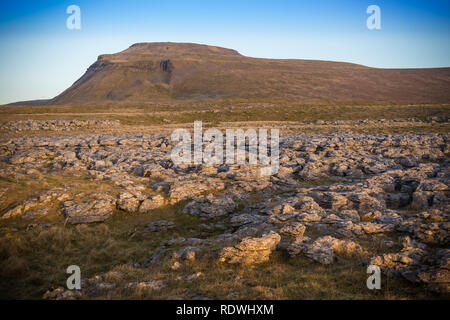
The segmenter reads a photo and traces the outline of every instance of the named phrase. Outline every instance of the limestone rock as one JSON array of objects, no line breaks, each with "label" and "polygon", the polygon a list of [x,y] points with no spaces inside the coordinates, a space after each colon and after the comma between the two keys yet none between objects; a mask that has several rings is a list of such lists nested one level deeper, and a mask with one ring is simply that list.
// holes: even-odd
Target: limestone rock
[{"label": "limestone rock", "polygon": [[280,241],[280,235],[274,232],[270,232],[258,238],[246,238],[234,247],[227,247],[223,249],[220,254],[219,261],[226,262],[232,264],[238,264],[251,265],[261,263],[269,260],[270,255]]}]

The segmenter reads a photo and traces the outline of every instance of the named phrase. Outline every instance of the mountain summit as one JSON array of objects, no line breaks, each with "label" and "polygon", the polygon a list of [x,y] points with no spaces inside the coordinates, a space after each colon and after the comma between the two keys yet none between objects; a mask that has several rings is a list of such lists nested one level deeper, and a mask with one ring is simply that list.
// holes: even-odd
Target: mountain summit
[{"label": "mountain summit", "polygon": [[50,104],[108,104],[115,103],[134,104],[167,99],[241,98],[248,99],[279,98],[306,100],[343,100],[430,102],[448,102],[450,98],[450,68],[418,69],[379,69],[349,63],[307,60],[286,60],[254,58],[243,56],[235,50],[212,46],[187,43],[138,43],[119,53],[100,55],[95,63],[90,66],[84,75],[60,95],[46,102]]},{"label": "mountain summit", "polygon": [[235,50],[213,46],[188,43],[154,42],[156,43],[138,43],[134,44],[127,49],[122,52],[122,54],[145,54],[178,56],[182,55],[197,54],[207,55],[211,54],[218,55],[225,55],[242,56]]}]

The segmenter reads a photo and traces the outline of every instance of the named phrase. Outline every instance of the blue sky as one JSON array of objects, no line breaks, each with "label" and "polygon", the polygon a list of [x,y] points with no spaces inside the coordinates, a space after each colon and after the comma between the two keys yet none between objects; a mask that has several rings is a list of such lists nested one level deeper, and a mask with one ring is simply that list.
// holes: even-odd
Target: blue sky
[{"label": "blue sky", "polygon": [[[390,68],[450,67],[450,1],[418,0],[387,1],[335,0],[260,1],[230,0],[224,1],[118,0],[24,1],[20,0],[10,1],[0,0],[0,104],[21,100],[52,98],[61,92],[79,78],[100,54],[122,51],[134,43],[160,41],[204,43],[236,49],[242,54],[255,57],[313,59],[351,62],[375,67]],[[81,30],[67,30],[66,25],[67,15],[66,8],[73,3],[81,8]],[[381,8],[381,30],[368,30],[366,26],[367,15],[366,8],[373,4]]]}]

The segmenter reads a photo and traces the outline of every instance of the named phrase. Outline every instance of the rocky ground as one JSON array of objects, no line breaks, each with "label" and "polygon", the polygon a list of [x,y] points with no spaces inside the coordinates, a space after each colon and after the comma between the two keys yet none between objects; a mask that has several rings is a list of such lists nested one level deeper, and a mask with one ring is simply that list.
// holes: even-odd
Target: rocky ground
[{"label": "rocky ground", "polygon": [[121,122],[117,121],[99,120],[55,120],[22,120],[20,121],[10,121],[5,123],[0,126],[0,130],[4,130],[18,132],[31,130],[36,131],[66,131],[73,130],[81,128],[92,127],[98,128],[99,127],[104,127],[119,126]]},{"label": "rocky ground", "polygon": [[[280,168],[275,176],[260,176],[258,166],[242,165],[207,165],[175,166],[170,159],[170,151],[174,144],[167,133],[125,133],[101,134],[97,131],[69,134],[51,134],[47,136],[17,135],[0,139],[0,238],[0,264],[4,272],[1,280],[5,289],[14,286],[33,287],[27,294],[31,297],[54,299],[123,297],[155,297],[167,299],[242,298],[308,298],[307,293],[296,294],[294,281],[313,293],[311,298],[406,298],[447,296],[450,289],[450,170],[449,133],[364,134],[351,132],[307,133],[282,133],[280,141]],[[55,269],[53,281],[26,277],[19,281],[16,274],[30,274],[35,267],[42,273],[42,265],[52,265],[53,258],[90,270],[83,273],[82,291],[65,290],[65,269]],[[377,295],[366,288],[367,265],[381,266],[384,294]],[[307,273],[308,268],[326,273],[330,287],[342,287],[333,293],[313,287],[319,279],[298,278],[300,273]],[[109,124],[68,122],[46,123],[47,130]],[[26,123],[7,123],[10,130],[33,130],[34,125]],[[83,237],[101,237],[103,243],[86,249]],[[88,269],[95,251],[105,249],[104,256],[96,257],[96,267]],[[271,274],[263,275],[268,270],[283,273],[283,277]],[[2,295],[19,296],[12,288]],[[122,255],[131,245],[138,250]],[[391,296],[385,295],[389,278]],[[117,237],[121,242],[110,244],[111,237]],[[35,252],[46,252],[44,258]],[[225,289],[219,289],[221,280]]]}]

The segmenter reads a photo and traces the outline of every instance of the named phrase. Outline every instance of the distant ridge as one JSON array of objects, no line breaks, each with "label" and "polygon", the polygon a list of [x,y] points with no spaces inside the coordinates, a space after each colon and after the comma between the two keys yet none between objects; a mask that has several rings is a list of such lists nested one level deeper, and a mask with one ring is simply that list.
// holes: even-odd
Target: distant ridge
[{"label": "distant ridge", "polygon": [[369,101],[416,102],[450,102],[450,68],[416,69],[378,69],[350,63],[307,60],[284,60],[244,57],[235,50],[212,46],[189,43],[158,42],[160,43],[138,43],[119,53],[100,55],[81,78],[59,95],[52,99],[13,103],[30,105],[105,104],[134,104],[150,102],[165,99],[205,99],[238,98],[249,99],[280,98],[303,100]]},{"label": "distant ridge", "polygon": [[53,99],[39,99],[41,100],[36,100],[20,101],[12,103],[7,104],[7,106],[22,106],[20,105],[35,106],[47,105],[51,104],[52,100]]}]

